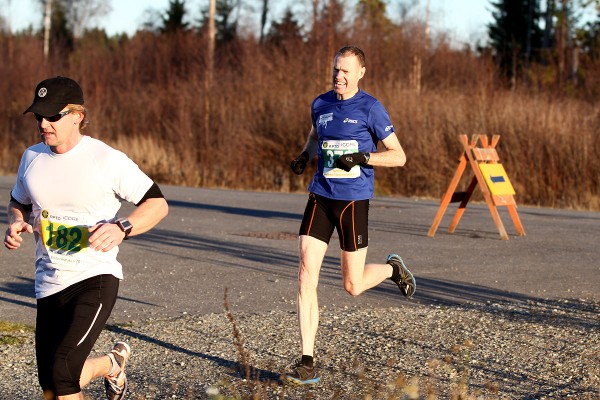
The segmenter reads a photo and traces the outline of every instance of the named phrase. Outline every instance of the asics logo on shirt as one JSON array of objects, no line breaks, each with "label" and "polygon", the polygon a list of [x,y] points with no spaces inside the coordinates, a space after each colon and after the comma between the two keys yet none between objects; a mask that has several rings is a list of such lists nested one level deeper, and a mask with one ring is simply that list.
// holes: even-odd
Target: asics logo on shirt
[{"label": "asics logo on shirt", "polygon": [[388,132],[392,129],[393,129],[393,125],[388,125],[390,126],[386,126],[385,131]]},{"label": "asics logo on shirt", "polygon": [[343,122],[345,123],[349,123],[356,124],[358,123],[358,120],[355,119],[345,118]]}]

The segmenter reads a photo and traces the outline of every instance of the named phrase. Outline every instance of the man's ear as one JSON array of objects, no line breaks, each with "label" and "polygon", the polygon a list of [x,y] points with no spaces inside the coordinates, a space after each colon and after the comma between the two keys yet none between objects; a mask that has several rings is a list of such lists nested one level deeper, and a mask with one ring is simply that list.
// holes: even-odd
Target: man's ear
[{"label": "man's ear", "polygon": [[361,79],[364,75],[366,71],[366,67],[361,67],[359,75],[359,79]]}]

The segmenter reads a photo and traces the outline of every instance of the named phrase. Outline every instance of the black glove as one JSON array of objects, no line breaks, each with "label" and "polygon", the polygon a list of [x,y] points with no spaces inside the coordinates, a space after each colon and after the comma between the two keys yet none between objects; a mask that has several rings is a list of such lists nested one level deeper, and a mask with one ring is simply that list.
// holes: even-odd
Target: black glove
[{"label": "black glove", "polygon": [[304,171],[306,167],[309,160],[309,155],[307,151],[303,151],[302,154],[292,161],[291,162],[290,166],[294,173],[298,175],[301,175]]},{"label": "black glove", "polygon": [[364,164],[368,162],[370,154],[366,153],[359,152],[357,153],[345,154],[338,157],[335,163],[335,166],[342,169],[347,172],[351,170],[355,166],[359,164]]}]

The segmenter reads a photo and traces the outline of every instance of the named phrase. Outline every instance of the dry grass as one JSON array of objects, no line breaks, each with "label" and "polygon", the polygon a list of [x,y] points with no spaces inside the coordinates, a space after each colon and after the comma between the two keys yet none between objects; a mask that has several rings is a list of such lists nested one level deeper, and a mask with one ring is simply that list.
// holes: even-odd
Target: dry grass
[{"label": "dry grass", "polygon": [[[0,67],[3,77],[0,90],[11,95],[0,98],[1,155],[0,174],[15,174],[23,149],[39,140],[32,119],[21,114],[31,100],[33,86],[42,79],[55,74],[71,75],[83,85],[92,121],[88,133],[126,152],[157,181],[167,184],[276,191],[304,191],[315,168],[312,164],[301,178],[292,174],[288,163],[300,151],[310,127],[310,103],[315,96],[326,89],[328,48],[310,41],[285,43],[279,47],[262,46],[247,38],[217,47],[214,84],[208,91],[205,86],[204,38],[200,34],[156,35],[142,31],[130,39],[107,38],[97,32],[81,39],[72,55],[45,61],[32,49],[41,48],[39,37],[24,35],[13,38],[12,53]],[[593,95],[586,100],[549,87],[512,91],[502,88],[491,62],[468,51],[453,51],[442,41],[426,55],[411,36],[410,27],[389,32],[390,41],[370,41],[364,31],[359,38],[336,36],[334,45],[352,42],[363,47],[369,58],[363,88],[381,100],[388,110],[409,159],[404,169],[379,169],[376,188],[379,194],[440,198],[447,187],[461,150],[458,134],[501,134],[498,152],[516,190],[518,204],[600,210],[600,104]],[[414,88],[413,55],[423,53],[420,89]],[[595,93],[595,86],[580,90],[582,94]],[[7,56],[8,48],[0,39],[0,51]],[[590,65],[589,76],[597,66]]]},{"label": "dry grass", "polygon": [[[501,134],[498,152],[517,193],[517,203],[522,204],[567,208],[600,210],[600,162],[596,156],[600,151],[600,110],[597,106],[574,99],[555,99],[545,96],[533,96],[510,92],[485,95],[478,93],[471,95],[454,90],[426,92],[418,95],[407,89],[391,93],[388,108],[408,157],[406,168],[392,170],[378,169],[377,190],[379,194],[439,198],[446,189],[462,150],[457,137],[461,134]],[[216,144],[209,167],[210,175],[207,185],[246,189],[279,191],[298,190],[305,188],[312,170],[301,177],[294,176],[288,169],[288,162],[301,144],[283,145],[287,131],[282,117],[279,121],[271,111],[265,110],[260,114],[274,117],[269,122],[253,120],[247,130],[255,130],[254,135],[246,142],[235,134],[230,143],[224,142]],[[116,147],[125,151],[156,179],[173,184],[192,185],[200,181],[200,169],[192,167],[195,162],[193,148],[183,149],[176,143],[140,136],[134,137],[120,136],[111,143]],[[295,138],[288,137],[287,142],[298,141],[306,131],[299,128]],[[267,123],[271,125],[270,129],[263,128]],[[465,181],[471,178],[465,174]]]},{"label": "dry grass", "polygon": [[[483,91],[463,92],[453,90],[449,91],[436,91],[419,95],[399,92],[391,112],[395,125],[408,156],[406,169],[394,173],[392,181],[402,180],[406,190],[402,194],[429,197],[443,194],[457,164],[457,159],[462,150],[458,140],[459,134],[501,134],[498,152],[517,193],[517,202],[544,206],[592,209],[600,209],[599,177],[600,161],[593,155],[600,151],[600,109],[598,105],[570,98],[559,98],[506,91],[489,93]],[[379,187],[387,193],[393,193],[391,189],[385,188],[385,178]]]},{"label": "dry grass", "polygon": [[23,336],[27,333],[34,332],[35,328],[31,326],[0,320],[0,345],[20,345],[26,342],[27,339]]},{"label": "dry grass", "polygon": [[[347,375],[350,379],[361,383],[361,390],[353,394],[354,398],[363,400],[384,399],[420,399],[435,400],[439,398],[448,398],[454,400],[461,400],[490,399],[499,398],[498,384],[494,382],[487,382],[484,390],[478,389],[474,391],[470,391],[471,356],[472,340],[465,340],[464,344],[454,346],[450,349],[451,353],[441,360],[430,360],[427,364],[428,374],[424,376],[407,379],[404,375],[400,375],[383,384],[373,381],[367,376],[365,366],[356,360],[348,367]],[[210,389],[206,392],[211,400],[231,400],[236,399],[259,400],[273,398],[286,399],[286,385],[280,383],[286,379],[281,375],[277,380],[265,379],[259,375],[254,367],[254,363],[250,354],[245,347],[245,342],[234,313],[230,310],[227,289],[224,290],[224,308],[232,329],[233,342],[237,351],[238,375],[243,379],[232,379],[221,382],[221,389],[228,394],[221,394],[219,388]],[[341,394],[333,398],[345,398]]]}]

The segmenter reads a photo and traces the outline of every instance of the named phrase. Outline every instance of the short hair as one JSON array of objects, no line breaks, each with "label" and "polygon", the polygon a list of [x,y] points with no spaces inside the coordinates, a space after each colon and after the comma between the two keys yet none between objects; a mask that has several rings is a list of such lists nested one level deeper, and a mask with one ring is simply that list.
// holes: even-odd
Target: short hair
[{"label": "short hair", "polygon": [[366,63],[366,58],[364,53],[359,47],[351,45],[350,45],[342,47],[340,50],[339,49],[334,57],[352,55],[356,56],[358,60],[361,67],[364,67]]},{"label": "short hair", "polygon": [[67,107],[68,110],[74,112],[78,112],[83,114],[83,117],[79,124],[80,131],[81,130],[82,130],[86,128],[86,127],[89,123],[88,112],[86,108],[82,105],[74,104],[68,104]]}]

